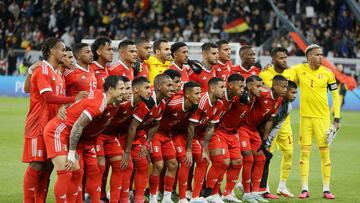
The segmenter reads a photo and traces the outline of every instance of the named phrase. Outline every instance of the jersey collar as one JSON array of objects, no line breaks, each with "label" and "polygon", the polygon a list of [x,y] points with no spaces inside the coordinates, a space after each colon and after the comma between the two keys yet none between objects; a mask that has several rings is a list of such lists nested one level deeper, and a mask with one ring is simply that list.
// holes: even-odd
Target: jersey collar
[{"label": "jersey collar", "polygon": [[230,98],[229,100],[228,91],[227,93],[227,88],[225,88],[225,96],[224,94],[226,101],[231,101],[233,99]]},{"label": "jersey collar", "polygon": [[45,60],[41,61],[46,64],[48,66],[55,72],[55,71],[54,67],[47,61]]},{"label": "jersey collar", "polygon": [[212,105],[208,92],[206,92],[206,95],[208,99],[209,104],[212,108],[214,105],[213,103]]},{"label": "jersey collar", "polygon": [[105,67],[104,67],[95,61],[93,63],[97,66],[101,68],[101,69],[105,69]]},{"label": "jersey collar", "polygon": [[120,59],[119,58],[119,63],[122,65],[128,70],[131,69]]},{"label": "jersey collar", "polygon": [[75,64],[77,68],[81,69],[82,71],[89,72],[89,70],[87,70],[78,64],[77,63]]},{"label": "jersey collar", "polygon": [[182,68],[181,68],[174,62],[171,63],[180,71],[182,71]]}]

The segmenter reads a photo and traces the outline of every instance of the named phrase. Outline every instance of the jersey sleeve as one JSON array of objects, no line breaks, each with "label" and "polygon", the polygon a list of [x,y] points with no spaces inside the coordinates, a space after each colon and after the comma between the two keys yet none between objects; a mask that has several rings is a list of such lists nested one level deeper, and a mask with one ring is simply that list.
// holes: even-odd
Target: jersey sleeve
[{"label": "jersey sleeve", "polygon": [[37,68],[36,68],[33,75],[34,76],[36,77],[36,84],[38,88],[40,94],[42,94],[45,92],[50,91],[50,92],[54,90],[52,90],[51,81],[52,79],[49,70],[46,66],[41,66]]},{"label": "jersey sleeve", "polygon": [[286,69],[286,71],[284,73],[284,77],[285,77],[289,80],[293,81],[294,82],[298,85],[300,84],[298,84],[297,71],[296,71],[299,67],[297,66],[293,66],[295,67],[292,67],[288,69]]},{"label": "jersey sleeve", "polygon": [[213,124],[219,123],[220,119],[220,118],[222,114],[221,115],[223,108],[223,104],[222,102],[218,102],[219,104],[217,106],[217,110],[215,114],[211,119],[210,122]]},{"label": "jersey sleeve", "polygon": [[133,117],[140,122],[142,122],[146,116],[150,111],[146,106],[146,104],[142,102],[138,105],[137,105],[133,112]]},{"label": "jersey sleeve", "polygon": [[84,113],[88,116],[91,121],[96,117],[102,114],[104,111],[106,107],[106,98],[103,96],[99,97],[95,97],[94,99],[89,99],[87,107],[84,109],[83,113]]},{"label": "jersey sleeve", "polygon": [[189,119],[189,121],[196,123],[199,123],[200,122],[203,111],[203,110],[199,108],[193,113],[192,113]]},{"label": "jersey sleeve", "polygon": [[329,76],[327,84],[328,84],[328,88],[330,89],[332,96],[334,112],[334,118],[340,118],[340,109],[341,109],[339,93],[337,86],[336,80],[334,75],[330,70],[329,72]]},{"label": "jersey sleeve", "polygon": [[265,71],[261,71],[259,74],[259,78],[260,77],[262,78],[263,82],[267,87],[271,88],[272,86],[272,78],[270,78],[271,76],[268,72],[267,70],[263,70]]}]

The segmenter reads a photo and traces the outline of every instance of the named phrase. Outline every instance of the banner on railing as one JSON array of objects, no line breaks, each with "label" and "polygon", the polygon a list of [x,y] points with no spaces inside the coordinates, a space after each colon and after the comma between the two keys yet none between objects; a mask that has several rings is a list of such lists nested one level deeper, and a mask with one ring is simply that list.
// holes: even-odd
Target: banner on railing
[{"label": "banner on railing", "polygon": [[20,76],[0,76],[0,96],[17,97],[24,97],[29,95],[23,92],[23,85],[25,78],[26,77]]}]

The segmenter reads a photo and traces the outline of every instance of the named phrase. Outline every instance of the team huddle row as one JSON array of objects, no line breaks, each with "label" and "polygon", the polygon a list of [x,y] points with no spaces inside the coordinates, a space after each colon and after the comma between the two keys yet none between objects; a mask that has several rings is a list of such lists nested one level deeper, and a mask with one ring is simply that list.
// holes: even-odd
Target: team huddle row
[{"label": "team huddle row", "polygon": [[[45,41],[42,48],[44,60],[36,63],[30,68],[25,83],[25,91],[30,92],[30,109],[26,120],[23,161],[29,163],[24,179],[24,202],[45,202],[50,174],[53,168],[57,174],[54,190],[56,202],[83,202],[83,193],[88,193],[92,202],[106,201],[107,172],[111,169],[109,202],[129,202],[130,190],[135,203],[144,202],[144,190],[149,186],[149,202],[158,202],[159,194],[163,203],[173,202],[171,193],[178,188],[179,202],[241,202],[233,192],[237,181],[243,190],[243,202],[268,202],[267,198],[278,198],[269,192],[267,185],[268,170],[274,141],[284,153],[278,194],[289,197],[293,197],[285,185],[291,169],[292,155],[292,136],[289,115],[299,84],[301,105],[306,105],[307,112],[300,109],[301,118],[306,125],[313,125],[313,116],[321,126],[310,132],[301,132],[301,145],[309,156],[312,134],[316,137],[320,151],[329,154],[327,147],[338,130],[340,111],[339,104],[334,103],[334,124],[330,126],[327,100],[320,105],[312,102],[324,99],[323,95],[330,89],[335,101],[338,96],[334,75],[321,64],[322,53],[320,47],[313,45],[308,48],[306,54],[310,64],[302,64],[289,69],[286,64],[287,50],[278,47],[272,51],[273,65],[261,71],[255,64],[255,53],[251,46],[243,46],[240,50],[241,65],[235,66],[231,64],[229,43],[223,40],[213,43],[204,43],[202,47],[202,61],[190,60],[186,44],[182,42],[171,44],[165,40],[154,41],[152,56],[150,43],[144,39],[121,41],[118,48],[120,60],[112,64],[113,52],[110,39],[102,37],[95,40],[91,46],[81,43],[69,49],[58,38],[50,38]],[[324,176],[324,198],[334,199],[329,189],[330,172]],[[309,197],[306,174],[301,174],[303,191],[298,197],[303,198]],[[223,192],[220,188],[224,178],[226,183]],[[313,66],[318,66],[315,74],[311,72]],[[312,94],[313,99],[304,98],[308,94]],[[314,96],[314,91],[322,92]],[[303,168],[308,174],[308,166]],[[309,161],[304,157],[303,164]],[[331,166],[326,162],[326,168]],[[238,180],[241,171],[242,177]]]}]

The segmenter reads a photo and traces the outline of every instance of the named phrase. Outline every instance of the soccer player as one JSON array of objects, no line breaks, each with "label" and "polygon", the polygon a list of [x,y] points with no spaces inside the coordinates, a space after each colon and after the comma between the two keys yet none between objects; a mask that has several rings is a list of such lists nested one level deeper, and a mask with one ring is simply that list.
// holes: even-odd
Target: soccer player
[{"label": "soccer player", "polygon": [[[124,84],[118,76],[110,76],[105,80],[104,87],[104,92],[100,90],[95,90],[86,97],[75,103],[66,109],[67,116],[65,120],[61,120],[56,117],[47,124],[44,130],[44,138],[47,150],[48,150],[48,156],[52,161],[57,172],[57,179],[54,188],[56,202],[76,202],[79,186],[81,189],[82,179],[82,175],[79,162],[76,151],[80,142],[86,142],[86,138],[79,142],[81,136],[84,128],[94,119],[101,116],[107,104],[115,102],[120,98],[124,91]],[[100,198],[96,199],[92,199],[92,202],[99,202]]]},{"label": "soccer player", "polygon": [[[155,135],[151,143],[152,150],[150,154],[153,164],[153,170],[150,176],[150,202],[157,202],[156,195],[157,187],[159,184],[159,176],[161,171],[164,166],[164,160],[166,165],[166,172],[164,180],[164,193],[162,202],[171,202],[171,192],[172,192],[178,165],[176,158],[176,152],[173,141],[175,135],[179,136],[179,132],[183,132],[182,137],[183,143],[185,148],[185,142],[184,131],[188,122],[188,118],[194,110],[200,99],[201,93],[200,85],[192,81],[184,84],[183,94],[174,96],[168,103],[163,115],[158,132]],[[185,196],[186,186],[179,184],[180,202],[187,202]],[[183,161],[184,156],[179,156],[180,161]],[[177,151],[180,153],[183,151],[179,150]],[[181,180],[187,181],[186,178]],[[179,178],[179,183],[181,182]]]},{"label": "soccer player", "polygon": [[[224,200],[239,202],[239,200],[230,195],[231,191],[232,191],[240,172],[241,166],[241,151],[237,133],[224,130],[222,131],[216,130],[216,132],[209,142],[209,153],[212,164],[208,172],[206,179],[206,188],[204,194],[208,201],[209,202],[222,202],[222,201],[218,193],[225,173],[229,167],[231,160],[231,167],[227,176],[227,187],[224,196]],[[240,103],[240,97],[244,90],[244,77],[239,74],[231,74],[228,78],[226,91],[222,100],[223,106],[221,116],[225,114],[230,110],[236,114],[229,113],[233,117],[229,120],[235,120],[232,122],[237,122],[242,119],[238,118],[240,113],[231,107],[236,103]],[[220,121],[224,125],[218,129],[230,128]]]},{"label": "soccer player", "polygon": [[209,87],[207,92],[203,94],[200,100],[197,111],[190,116],[189,120],[190,122],[188,128],[188,132],[186,142],[186,156],[184,162],[186,165],[190,167],[193,161],[193,156],[196,163],[196,167],[194,171],[194,180],[192,198],[191,202],[196,201],[203,201],[203,199],[199,198],[207,168],[210,161],[208,153],[208,145],[210,140],[213,135],[215,126],[219,121],[222,110],[223,104],[222,100],[226,88],[225,83],[221,78],[214,77],[209,80],[208,85]]},{"label": "soccer player", "polygon": [[154,85],[154,96],[147,100],[144,100],[138,104],[133,111],[133,117],[129,125],[128,122],[128,132],[124,148],[123,159],[122,157],[121,165],[122,169],[126,169],[129,163],[130,154],[136,170],[135,183],[135,202],[144,202],[144,192],[147,184],[149,165],[147,159],[148,147],[155,133],[157,132],[162,115],[166,106],[165,99],[170,99],[172,92],[172,82],[170,76],[163,74],[155,76]]},{"label": "soccer player", "polygon": [[171,58],[171,54],[170,45],[169,41],[165,39],[161,39],[154,41],[153,46],[154,55],[150,56],[145,62],[148,66],[149,70],[149,76],[150,84],[153,85],[154,83],[154,79],[157,75],[162,73],[166,70],[168,69],[171,64],[170,62]]},{"label": "soccer player", "polygon": [[51,163],[47,162],[47,153],[44,142],[43,133],[46,123],[56,115],[57,111],[61,104],[66,104],[76,102],[74,101],[81,98],[79,97],[65,97],[65,86],[61,74],[57,69],[66,55],[64,43],[60,39],[54,38],[49,38],[42,44],[42,52],[44,60],[40,63],[45,64],[34,68],[29,82],[30,88],[30,108],[25,122],[24,141],[24,149],[22,159],[23,163],[30,163],[26,171],[24,177],[23,194],[24,192],[24,202],[45,202],[46,198],[50,175],[52,168]]},{"label": "soccer player", "polygon": [[215,77],[215,73],[212,68],[212,66],[216,64],[218,62],[219,56],[218,52],[218,48],[216,44],[210,42],[206,42],[201,46],[202,52],[202,59],[203,57],[202,63],[199,63],[195,61],[189,61],[189,64],[191,68],[189,71],[189,75],[190,79],[200,84],[201,86],[202,91],[205,92],[208,90],[208,82],[211,78]]},{"label": "soccer player", "polygon": [[98,37],[91,46],[92,53],[93,55],[93,60],[94,60],[92,64],[90,64],[90,69],[94,74],[97,81],[97,87],[102,88],[106,77],[108,76],[108,72],[107,70],[109,63],[111,63],[113,59],[113,50],[111,44],[111,39],[110,39],[106,37]]},{"label": "soccer player", "polygon": [[144,38],[136,38],[134,42],[136,47],[138,58],[138,59],[134,64],[135,77],[136,76],[143,76],[147,78],[149,77],[149,71],[148,67],[146,63],[143,62],[148,59],[152,53],[150,41]]},{"label": "soccer player", "polygon": [[173,94],[180,94],[184,93],[182,91],[182,87],[184,83],[183,82],[181,79],[182,76],[180,72],[176,70],[170,69],[167,70],[163,73],[167,75],[172,79],[173,83]]},{"label": "soccer player", "polygon": [[243,200],[249,202],[269,202],[260,195],[260,183],[266,158],[263,152],[260,148],[262,143],[262,139],[259,134],[257,129],[259,125],[263,125],[263,139],[266,139],[271,129],[273,120],[282,101],[282,97],[286,92],[287,84],[287,79],[279,74],[273,78],[273,85],[271,91],[266,91],[261,92],[262,85],[262,81],[260,77],[256,75],[253,75],[246,79],[247,87],[249,91],[249,96],[254,102],[251,109],[247,121],[238,129],[243,159],[242,183],[244,188]]},{"label": "soccer player", "polygon": [[234,66],[231,72],[234,73],[238,73],[242,75],[246,78],[247,78],[252,75],[258,75],[260,71],[260,67],[257,67],[255,64],[256,60],[256,56],[254,48],[248,45],[245,45],[241,47],[239,53],[241,61],[241,64],[237,66]]},{"label": "soccer player", "polygon": [[189,54],[187,46],[184,42],[177,42],[171,45],[171,52],[173,59],[172,64],[169,68],[180,72],[181,74],[181,80],[182,84],[183,84],[189,81],[189,76],[188,74],[189,68],[186,64],[188,63],[188,56]]},{"label": "soccer player", "polygon": [[136,47],[134,42],[130,40],[124,40],[120,42],[118,47],[120,59],[115,63],[111,65],[108,69],[109,75],[111,75],[126,76],[129,80],[133,80],[134,78],[134,70],[133,65],[136,61],[137,57]]},{"label": "soccer player", "polygon": [[[289,69],[290,73],[290,79],[297,83],[300,89],[300,167],[301,183],[302,191],[298,198],[309,198],[309,192],[308,182],[309,172],[309,162],[311,149],[312,139],[314,137],[320,152],[321,163],[323,184],[323,194],[325,199],[334,199],[335,197],[330,191],[330,186],[331,164],[329,150],[329,145],[333,139],[327,131],[328,129],[335,133],[339,129],[340,115],[340,110],[339,95],[335,78],[333,72],[322,65],[323,53],[320,46],[314,44],[307,47],[305,54],[308,63],[300,64],[296,65]],[[330,115],[327,97],[328,90],[331,91],[334,110],[334,117],[332,125],[330,125]]]},{"label": "soccer player", "polygon": [[227,81],[227,77],[231,74],[232,67],[231,58],[230,59],[231,53],[231,48],[229,42],[225,40],[220,40],[216,42],[216,43],[218,47],[219,54],[219,58],[218,63],[213,66],[212,69],[215,70],[216,77],[220,77],[221,78],[225,81]]},{"label": "soccer player", "polygon": [[[293,197],[294,195],[288,190],[286,186],[286,182],[288,178],[291,171],[292,166],[293,148],[293,139],[291,125],[290,120],[290,116],[287,116],[278,133],[275,140],[274,140],[276,144],[271,145],[270,152],[274,151],[276,145],[278,146],[282,153],[282,158],[280,170],[280,180],[279,185],[277,191],[278,195],[281,195],[287,197]],[[281,47],[276,47],[271,52],[272,62],[272,66],[267,69],[260,72],[259,75],[262,79],[264,83],[268,88],[272,88],[272,80],[275,75],[282,75],[286,77],[288,72],[287,57],[288,53],[286,49]],[[276,198],[276,196],[271,194],[269,191],[262,195],[266,198]],[[267,186],[262,185],[262,188]]]}]

